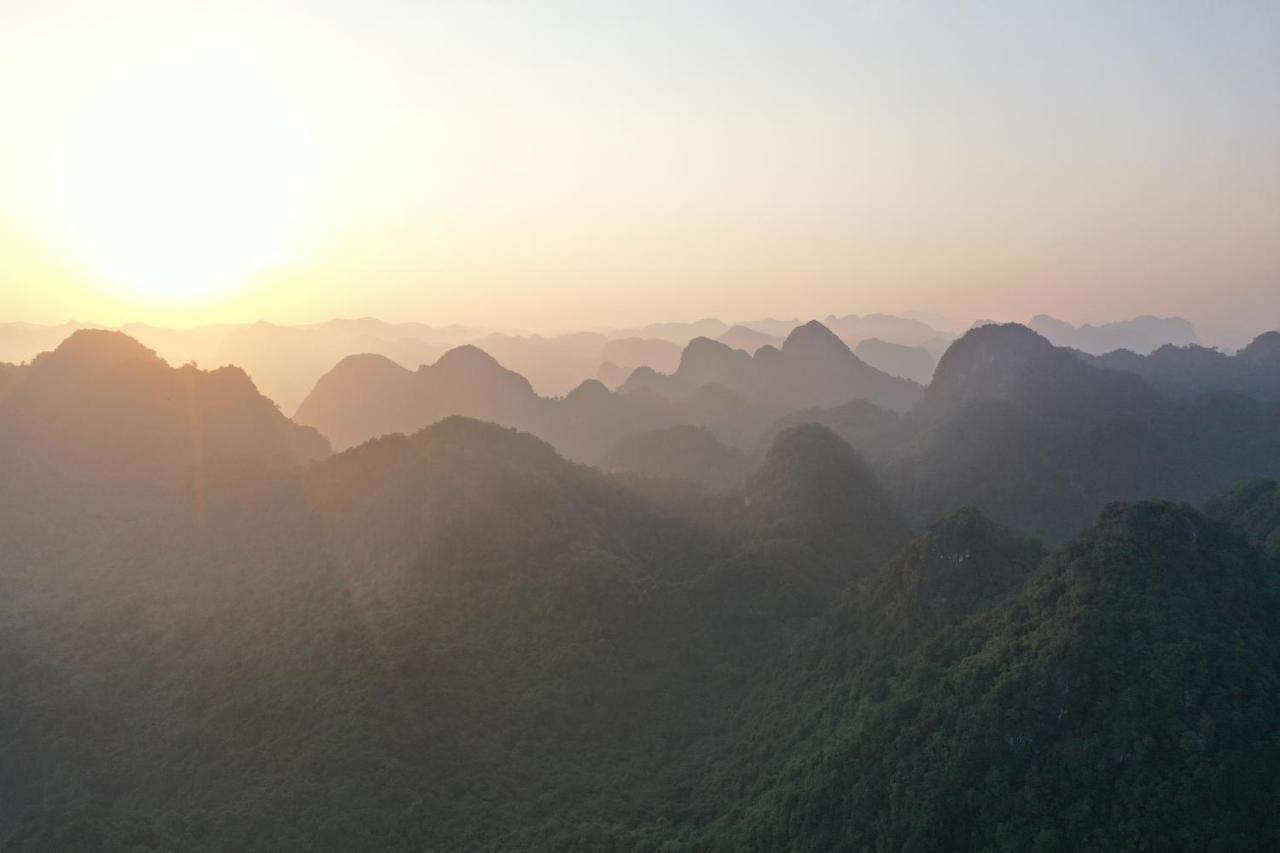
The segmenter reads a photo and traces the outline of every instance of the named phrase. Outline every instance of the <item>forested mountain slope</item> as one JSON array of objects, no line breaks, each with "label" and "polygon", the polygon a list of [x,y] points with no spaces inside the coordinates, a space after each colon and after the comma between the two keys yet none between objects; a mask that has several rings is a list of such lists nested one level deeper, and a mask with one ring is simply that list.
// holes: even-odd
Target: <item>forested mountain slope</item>
[{"label": "forested mountain slope", "polygon": [[1036,551],[970,514],[945,520],[905,551],[865,593],[855,593],[771,676],[764,677],[742,731],[746,751],[737,764],[744,799],[702,839],[706,849],[791,850],[1075,850],[1079,849],[1266,850],[1280,842],[1273,816],[1279,790],[1273,770],[1280,756],[1276,563],[1263,560],[1239,535],[1184,506],[1147,503],[1112,507],[1084,537],[1037,562]]}]

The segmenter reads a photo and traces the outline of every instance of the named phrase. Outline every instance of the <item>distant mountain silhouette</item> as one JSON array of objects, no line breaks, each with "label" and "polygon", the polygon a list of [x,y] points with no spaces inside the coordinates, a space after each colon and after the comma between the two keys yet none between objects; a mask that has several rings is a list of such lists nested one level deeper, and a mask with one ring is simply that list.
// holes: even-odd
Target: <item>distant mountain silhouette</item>
[{"label": "distant mountain silhouette", "polygon": [[14,323],[0,323],[0,363],[11,363],[18,364],[28,361],[40,353],[52,350],[78,329],[86,328],[85,324],[74,322],[50,325],[16,322]]},{"label": "distant mountain silhouette", "polygon": [[618,331],[613,336],[617,338],[633,337],[665,340],[683,347],[695,337],[716,337],[724,333],[729,327],[724,321],[712,317],[690,322],[659,322],[632,329]]},{"label": "distant mountain silhouette", "polygon": [[743,350],[752,354],[761,347],[766,346],[780,347],[783,341],[782,337],[764,333],[744,325],[735,325],[718,337],[718,341],[734,349]]},{"label": "distant mountain silhouette", "polygon": [[1214,349],[1193,345],[1183,346],[1165,345],[1144,356],[1128,350],[1119,350],[1095,357],[1084,356],[1086,360],[1095,365],[1136,374],[1165,394],[1182,399],[1217,391],[1232,391],[1266,401],[1280,398],[1280,332],[1269,332],[1260,336],[1231,357]]},{"label": "distant mountain silhouette", "polygon": [[851,314],[841,317],[830,315],[824,321],[825,325],[851,347],[856,347],[861,341],[872,338],[907,346],[918,346],[939,340],[949,340],[951,336],[919,320],[884,314],[870,314],[861,316]]},{"label": "distant mountain silhouette", "polygon": [[540,400],[526,379],[502,367],[493,357],[473,345],[450,349],[436,362],[411,371],[383,357],[370,355],[348,356],[323,376],[297,409],[297,422],[318,428],[339,450],[387,433],[409,433],[454,414],[511,425],[529,423]]},{"label": "distant mountain silhouette", "polygon": [[468,342],[490,355],[500,363],[523,376],[538,393],[545,396],[559,396],[567,393],[584,380],[595,376],[601,362],[600,351],[606,344],[606,336],[594,333],[580,333],[552,336],[494,333]]},{"label": "distant mountain silhouette", "polygon": [[682,399],[704,384],[717,383],[775,417],[803,408],[838,405],[856,399],[866,399],[890,409],[902,410],[912,406],[923,396],[920,385],[882,372],[866,364],[823,325],[814,321],[795,328],[780,349],[765,345],[752,355],[706,338],[695,338],[686,348],[677,371],[666,376],[650,372],[637,372],[621,387],[624,392],[643,387],[673,399]]},{"label": "distant mountain silhouette", "polygon": [[630,376],[634,369],[629,367],[623,367],[607,360],[600,365],[594,378],[612,390],[619,388]]},{"label": "distant mountain silhouette", "polygon": [[1146,315],[1127,320],[1095,325],[1086,324],[1078,327],[1044,314],[1033,317],[1027,325],[1057,346],[1067,347],[1098,355],[1120,349],[1127,349],[1141,354],[1150,352],[1164,345],[1187,346],[1198,343],[1196,332],[1192,324],[1181,318],[1162,318]]},{"label": "distant mountain silhouette", "polygon": [[629,370],[642,366],[647,366],[659,372],[669,372],[675,369],[679,362],[682,346],[663,339],[653,338],[623,337],[611,339],[604,343],[598,354],[601,359],[625,369]]},{"label": "distant mountain silhouette", "polygon": [[379,354],[410,367],[434,360],[443,352],[443,345],[424,338],[434,335],[429,329],[412,324],[389,324],[370,318],[360,320],[336,320],[309,326],[283,326],[261,322],[228,330],[211,356],[211,364],[238,365],[251,375],[267,395],[278,402],[285,411],[292,412],[321,375],[342,357],[355,353]]},{"label": "distant mountain silhouette", "polygon": [[881,340],[877,338],[868,338],[861,341],[854,349],[854,354],[873,367],[891,375],[909,379],[926,386],[931,382],[938,360],[931,351],[922,346],[909,346]]},{"label": "distant mountain silhouette", "polygon": [[780,350],[765,346],[753,357],[706,338],[696,338],[684,349],[678,369],[668,376],[646,367],[636,368],[615,394],[599,381],[589,380],[562,398],[539,397],[525,379],[474,347],[451,349],[436,363],[409,372],[386,359],[364,356],[346,358],[321,379],[297,411],[297,422],[316,427],[340,449],[386,433],[414,431],[452,414],[474,417],[533,432],[576,460],[598,463],[618,440],[632,434],[684,424],[706,427],[730,443],[745,444],[757,438],[760,430],[781,415],[802,408],[838,404],[865,397],[895,410],[909,407],[923,395],[920,386],[869,367],[820,324],[814,323],[794,330]]},{"label": "distant mountain silhouette", "polygon": [[339,450],[387,433],[409,433],[453,415],[476,418],[531,432],[556,446],[563,453],[579,461],[599,462],[618,440],[631,434],[683,424],[730,427],[741,418],[741,402],[733,394],[712,389],[677,402],[651,393],[614,393],[598,380],[586,380],[562,398],[540,397],[523,377],[507,369],[477,347],[465,346],[450,350],[435,363],[411,372],[377,356],[353,356],[343,360],[322,378],[298,410],[297,421],[318,428]]},{"label": "distant mountain silhouette", "polygon": [[799,318],[783,319],[769,317],[761,319],[742,322],[738,324],[754,331],[768,335],[782,340],[795,328],[803,323]]}]

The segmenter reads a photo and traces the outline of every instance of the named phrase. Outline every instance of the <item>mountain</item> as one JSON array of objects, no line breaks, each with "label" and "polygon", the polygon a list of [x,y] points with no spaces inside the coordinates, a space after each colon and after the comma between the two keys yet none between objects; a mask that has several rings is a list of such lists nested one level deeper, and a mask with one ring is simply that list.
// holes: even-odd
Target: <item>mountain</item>
[{"label": "mountain", "polygon": [[340,450],[386,433],[408,433],[455,414],[508,424],[523,424],[531,420],[542,401],[523,377],[502,367],[493,357],[477,347],[467,345],[449,350],[434,364],[421,366],[415,371],[408,370],[383,357],[370,355],[348,356],[322,377],[299,407],[296,416],[297,422],[315,427]]},{"label": "mountain", "polygon": [[777,663],[738,712],[740,756],[715,779],[726,793],[720,820],[699,839],[701,849],[789,849],[1038,850],[1127,849],[1136,844],[1171,850],[1196,850],[1221,842],[1238,849],[1268,849],[1280,841],[1271,813],[1279,788],[1269,768],[1280,752],[1280,721],[1273,693],[1278,673],[1274,572],[1236,534],[1185,507],[1155,502],[1113,507],[1078,541],[1045,557],[970,515],[942,521],[902,554],[865,593],[853,591],[825,627]]},{"label": "mountain", "polygon": [[986,325],[970,330],[950,347],[939,362],[926,396],[929,407],[949,409],[976,399],[1007,400],[1044,418],[1066,421],[1092,421],[1126,418],[1143,421],[1160,416],[1166,403],[1148,384],[1126,373],[1099,369],[1087,364],[1026,327],[1016,324]]},{"label": "mountain", "polygon": [[800,411],[775,423],[773,432],[806,419],[825,424],[854,446],[872,465],[890,493],[917,524],[972,505],[1017,530],[1059,541],[1076,534],[1110,502],[1154,497],[1199,501],[1247,477],[1280,475],[1280,406],[1223,391],[1191,400],[1169,399],[1135,375],[1086,363],[1077,352],[1056,347],[1026,327],[1010,324],[973,328],[944,354],[922,405],[900,417],[856,406]]},{"label": "mountain", "polygon": [[25,366],[11,364],[0,362],[0,402],[18,384],[25,371]]},{"label": "mountain", "polygon": [[1244,363],[1275,369],[1280,369],[1280,331],[1270,331],[1261,334],[1235,355],[1236,359]]},{"label": "mountain", "polygon": [[778,336],[766,334],[744,325],[734,325],[716,339],[720,342],[736,350],[743,350],[752,354],[761,347],[766,346],[779,347],[783,342],[783,338]]},{"label": "mountain", "polygon": [[[369,317],[356,319],[336,319],[308,325],[288,326],[265,322],[246,324],[216,324],[185,328],[167,328],[138,323],[125,324],[118,329],[154,351],[171,364],[196,363],[204,367],[235,366],[248,373],[260,391],[291,412],[317,379],[340,359],[351,354],[381,354],[409,368],[436,360],[447,347],[479,338],[485,331],[462,326],[429,326],[418,323],[389,323]],[[52,327],[23,324],[0,324],[0,361],[25,361],[42,352],[51,350],[76,329],[96,327],[72,323]]]},{"label": "mountain", "polygon": [[1057,346],[1066,347],[1097,355],[1121,349],[1126,349],[1141,354],[1149,353],[1163,345],[1189,346],[1198,343],[1195,327],[1183,318],[1163,318],[1146,315],[1128,320],[1095,325],[1085,324],[1078,327],[1044,314],[1032,318],[1027,325]]},{"label": "mountain", "polygon": [[759,438],[760,431],[776,418],[794,410],[867,398],[893,409],[907,408],[922,395],[918,385],[869,368],[821,325],[814,323],[795,329],[780,350],[765,346],[754,357],[706,338],[694,338],[683,351],[678,369],[667,376],[642,365],[613,393],[600,381],[588,380],[560,399],[538,396],[528,382],[474,346],[451,349],[437,363],[409,371],[382,357],[348,356],[323,377],[297,410],[297,422],[315,427],[340,449],[389,432],[412,432],[452,414],[474,417],[533,432],[576,460],[597,463],[622,437],[683,424],[711,429],[720,440],[743,446]]},{"label": "mountain", "polygon": [[1202,394],[1220,391],[1232,391],[1266,401],[1280,398],[1280,332],[1268,332],[1258,337],[1234,355],[1229,356],[1217,350],[1195,345],[1182,346],[1164,345],[1143,356],[1128,350],[1120,350],[1094,357],[1083,356],[1086,361],[1101,367],[1133,373],[1168,395],[1176,398],[1189,399]]},{"label": "mountain", "polygon": [[445,347],[431,339],[432,330],[412,324],[390,324],[371,318],[358,320],[335,320],[308,326],[284,326],[262,322],[230,328],[219,342],[211,358],[212,364],[239,365],[250,374],[268,396],[277,401],[285,411],[293,411],[321,375],[343,357],[353,354],[379,354],[407,367],[415,367],[439,357]]},{"label": "mountain", "polygon": [[[6,850],[875,850],[1276,849],[1280,777],[1280,613],[1274,561],[1262,552],[1274,529],[1274,483],[1246,484],[1199,512],[1185,505],[1147,501],[1110,506],[1080,534],[1049,551],[969,509],[916,522],[877,459],[861,454],[826,427],[801,423],[779,430],[743,488],[660,501],[620,478],[572,462],[533,435],[457,416],[296,465],[286,448],[316,435],[287,421],[239,371],[172,368],[126,336],[86,332],[28,367],[0,408],[0,466],[35,457],[41,464],[0,468],[0,820]],[[1028,368],[1064,376],[1074,405],[1113,401],[1107,370],[1066,368],[1021,333],[977,330],[953,361],[939,401],[900,415],[858,400],[821,414],[914,460],[924,445],[961,452],[980,432],[967,419],[1019,424],[1057,453],[1085,435],[1154,435],[1199,451],[1219,472],[1267,451],[1250,430],[1221,445],[1200,441],[1267,411],[1260,402],[1230,395],[1188,407],[1165,403],[1170,425],[1126,432],[1098,414],[1067,414],[1024,389]],[[414,372],[377,356],[353,357],[327,378],[332,402],[391,418],[445,410],[447,400],[501,409],[588,442],[653,410],[739,420],[749,404],[720,385],[701,385],[686,404],[585,382],[562,398],[544,398],[482,351],[465,346]],[[194,454],[209,461],[199,498],[121,507],[122,489],[85,489],[94,458],[134,465],[148,452],[167,456],[138,485],[168,495],[184,487]],[[984,440],[991,458],[1007,458],[988,478],[1027,499],[1026,481],[1011,477],[1044,447],[997,431]],[[824,364],[830,347],[818,332],[791,354]],[[708,434],[684,429],[658,436],[657,447],[674,437],[705,451]],[[1137,449],[1118,440],[1096,470],[1111,470]],[[212,450],[252,449],[243,466]],[[972,375],[971,355],[995,374],[991,383]],[[1074,480],[1044,486],[1070,496]]]},{"label": "mountain", "polygon": [[597,463],[625,436],[684,424],[703,426],[731,435],[743,416],[741,400],[729,392],[709,388],[678,402],[645,391],[612,392],[599,380],[586,380],[561,398],[540,397],[522,376],[505,368],[481,349],[469,345],[451,349],[435,363],[410,371],[377,356],[349,356],[323,377],[298,410],[297,422],[315,427],[340,450],[388,433],[411,433],[454,414],[476,418],[527,431],[553,444],[559,451],[576,460]]},{"label": "mountain", "polygon": [[603,459],[605,469],[651,477],[691,480],[712,489],[721,489],[739,486],[746,476],[749,464],[748,454],[724,444],[705,428],[686,425],[678,425],[669,428],[634,434],[622,438]]},{"label": "mountain", "polygon": [[318,433],[287,420],[271,401],[259,394],[245,373],[233,367],[204,372],[192,366],[172,368],[149,349],[120,332],[86,329],[75,331],[55,349],[39,356],[20,374],[0,403],[0,452],[8,464],[25,468],[46,465],[70,475],[100,470],[129,480],[170,474],[181,468],[190,475],[231,465],[284,467],[326,455],[329,446]]},{"label": "mountain", "polygon": [[642,366],[646,366],[659,372],[669,372],[675,369],[678,364],[682,350],[682,346],[666,340],[654,338],[625,337],[612,339],[605,342],[599,352],[599,358],[628,370]]},{"label": "mountain", "polygon": [[708,318],[691,322],[658,322],[634,329],[616,331],[612,337],[617,338],[635,337],[647,339],[658,339],[674,343],[682,347],[697,337],[715,337],[724,333],[730,327],[720,319]]},{"label": "mountain", "polygon": [[884,314],[870,314],[862,316],[852,314],[841,317],[830,315],[823,321],[830,330],[852,347],[869,338],[874,338],[906,346],[919,346],[940,339],[950,339],[949,335],[920,320]]},{"label": "mountain", "polygon": [[1215,497],[1206,503],[1205,510],[1207,514],[1244,532],[1255,546],[1273,560],[1280,560],[1280,483],[1275,479],[1258,479],[1245,482],[1224,494]]},{"label": "mountain", "polygon": [[871,366],[888,374],[908,379],[927,386],[931,381],[939,359],[923,346],[909,346],[893,343],[875,338],[867,338],[858,343],[854,350],[854,354]]},{"label": "mountain", "polygon": [[752,355],[706,338],[693,339],[685,350],[679,368],[670,375],[637,372],[620,388],[624,392],[643,387],[673,399],[681,399],[705,384],[715,383],[746,399],[772,418],[803,408],[838,405],[856,399],[866,399],[890,409],[903,410],[915,404],[921,398],[921,388],[913,382],[888,375],[867,365],[823,325],[814,321],[793,329],[780,349],[765,345]]},{"label": "mountain", "polygon": [[887,411],[860,399],[838,407],[803,409],[778,420],[765,432],[769,442],[788,429],[806,424],[816,424],[826,427],[857,449],[858,453],[878,470],[882,469],[901,452],[904,436],[914,430],[916,422],[898,413]]},{"label": "mountain", "polygon": [[[507,847],[549,808],[578,825],[596,814],[626,815],[629,805],[675,785],[674,742],[706,731],[712,720],[698,708],[720,677],[713,661],[684,663],[689,647],[680,589],[714,554],[700,534],[597,472],[567,463],[537,439],[478,422],[450,419],[414,436],[389,436],[311,466],[217,485],[198,514],[174,505],[101,534],[85,549],[43,549],[38,563],[14,563],[8,547],[0,565],[6,595],[0,605],[0,678],[10,702],[0,713],[0,778],[7,848],[115,850],[139,845],[236,849],[363,849],[387,833],[433,849],[466,849],[476,843]],[[645,768],[623,761],[647,780],[600,781],[595,772],[620,742],[636,746]],[[549,786],[541,771],[555,767],[560,780]],[[42,600],[56,605],[37,617]]]},{"label": "mountain", "polygon": [[798,318],[780,319],[771,317],[749,321],[743,321],[740,325],[751,330],[777,338],[781,341],[802,322]]},{"label": "mountain", "polygon": [[830,430],[816,424],[806,424],[783,431],[774,440],[759,470],[749,480],[743,492],[753,536],[763,539],[794,539],[810,543],[815,547],[844,555],[845,560],[863,550],[882,557],[905,540],[908,527],[875,475],[851,447]]},{"label": "mountain", "polygon": [[[505,366],[527,378],[537,393],[543,396],[563,396],[588,379],[599,378],[614,387],[622,383],[616,374],[643,366],[662,371],[674,369],[680,357],[681,345],[656,337],[608,337],[600,333],[576,332],[547,337],[536,335],[492,334],[468,342],[488,353]],[[604,368],[607,363],[615,368]]]},{"label": "mountain", "polygon": [[593,333],[581,333],[546,337],[539,335],[519,335],[494,333],[469,342],[526,379],[539,394],[546,396],[559,396],[567,393],[586,379],[594,377],[599,367],[601,348],[607,345],[605,336]]},{"label": "mountain", "polygon": [[27,361],[40,353],[52,350],[67,337],[79,329],[86,327],[82,324],[74,322],[52,325],[46,325],[16,322],[18,323],[0,323],[0,364],[5,362],[19,364]]}]

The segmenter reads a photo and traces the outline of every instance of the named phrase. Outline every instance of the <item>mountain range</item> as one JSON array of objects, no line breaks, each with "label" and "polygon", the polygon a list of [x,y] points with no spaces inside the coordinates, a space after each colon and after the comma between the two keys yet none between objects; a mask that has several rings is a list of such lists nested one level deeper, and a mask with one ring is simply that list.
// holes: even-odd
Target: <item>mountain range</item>
[{"label": "mountain range", "polygon": [[[1271,543],[1280,527],[1275,481],[1247,482],[1198,510],[1184,504],[1142,501],[1110,506],[1070,540],[1049,550],[968,508],[917,524],[870,461],[828,428],[808,423],[780,429],[740,485],[682,504],[568,460],[532,435],[456,416],[327,456],[315,433],[292,425],[239,374],[170,367],[122,334],[82,331],[33,364],[3,404],[0,643],[0,817],[8,849],[537,849],[541,850],[1120,849],[1140,838],[1161,849],[1269,849],[1280,841],[1274,819],[1280,751],[1280,623]],[[1104,372],[1016,326],[977,329],[944,360],[919,416],[954,417],[980,397],[1075,429],[1100,422],[1045,403],[1014,370],[974,371],[1013,353],[1091,405],[1133,406],[1128,378],[1084,386]],[[153,445],[158,464],[99,493],[22,460],[117,472]],[[473,367],[494,368],[488,356],[464,348],[443,365]],[[858,401],[862,421],[910,419]],[[216,389],[227,417],[203,416]],[[92,457],[64,457],[92,434]],[[211,472],[193,490],[187,478],[198,467]],[[149,412],[157,426],[134,432]]]},{"label": "mountain range", "polygon": [[[124,333],[80,329],[28,364],[0,368],[0,830],[5,849],[470,850],[1269,850],[1280,846],[1280,704],[1280,402],[1260,383],[1235,388],[1212,373],[1198,393],[1161,386],[1011,324],[975,327],[946,349],[927,388],[874,370],[823,324],[805,323],[751,355],[705,337],[689,341],[672,373],[638,370],[621,394],[592,381],[552,399],[474,345],[457,346],[415,371],[377,354],[344,357],[307,400],[323,431],[289,420],[241,369],[173,366]],[[1269,369],[1272,338],[1264,335],[1243,359]]]},{"label": "mountain range", "polygon": [[473,346],[453,349],[434,364],[410,371],[377,356],[351,356],[325,375],[298,408],[297,421],[317,428],[341,449],[389,432],[409,432],[452,414],[482,418],[536,433],[573,458],[596,463],[618,441],[635,433],[684,424],[708,428],[730,442],[750,440],[763,425],[788,411],[864,398],[893,409],[907,408],[922,396],[921,386],[870,368],[822,325],[812,322],[793,330],[780,349],[765,346],[752,355],[707,338],[695,338],[684,348],[675,371],[666,375],[641,366],[613,393],[600,382],[588,381],[561,398],[539,397],[528,382]]},{"label": "mountain range", "polygon": [[1196,330],[1188,320],[1176,317],[1164,318],[1145,315],[1128,320],[1111,322],[1098,325],[1086,324],[1075,326],[1048,315],[1041,314],[1032,318],[1026,325],[1056,345],[1079,350],[1090,354],[1099,355],[1122,349],[1145,354],[1165,345],[1188,346],[1198,343]]},{"label": "mountain range", "polygon": [[[637,328],[543,334],[462,326],[433,326],[421,323],[391,323],[367,317],[293,326],[265,323],[208,325],[189,328],[170,328],[134,323],[119,328],[174,364],[193,362],[202,366],[237,366],[250,375],[258,389],[292,414],[321,376],[347,355],[378,354],[410,369],[433,362],[452,346],[474,344],[526,378],[541,396],[563,396],[590,377],[619,388],[636,367],[648,367],[662,374],[676,371],[682,350],[696,337],[706,337],[752,353],[764,346],[778,347],[802,321],[768,318],[731,325],[718,319],[654,324]],[[946,320],[930,316],[866,315],[829,316],[822,322],[872,367],[926,385],[937,361],[954,337]],[[1029,324],[1054,343],[1100,356],[1122,348],[1144,355],[1163,345],[1191,346],[1198,334],[1186,320],[1143,317],[1095,326],[1075,327],[1041,314]],[[98,327],[75,322],[49,326],[21,323],[0,324],[0,362],[22,363],[54,347],[74,330]]]},{"label": "mountain range", "polygon": [[[682,350],[694,337],[755,335],[734,344],[736,348],[750,348],[753,342],[778,344],[800,321],[764,319],[732,327],[716,318],[686,323],[659,323],[633,329],[567,332],[548,335],[462,326],[432,326],[420,323],[391,323],[367,317],[293,326],[268,323],[206,325],[190,328],[170,328],[129,323],[119,329],[149,347],[173,364],[193,362],[203,366],[236,366],[248,373],[260,390],[291,414],[321,376],[346,355],[377,354],[410,369],[436,361],[449,348],[472,343],[526,378],[541,396],[563,396],[589,378],[599,378],[612,388],[621,384],[635,367],[646,366],[663,373],[675,370]],[[97,327],[79,322],[48,326],[23,323],[0,324],[0,362],[22,363],[53,348],[76,329]],[[916,334],[918,323],[903,322],[902,329]],[[850,338],[853,347],[861,338]]]}]

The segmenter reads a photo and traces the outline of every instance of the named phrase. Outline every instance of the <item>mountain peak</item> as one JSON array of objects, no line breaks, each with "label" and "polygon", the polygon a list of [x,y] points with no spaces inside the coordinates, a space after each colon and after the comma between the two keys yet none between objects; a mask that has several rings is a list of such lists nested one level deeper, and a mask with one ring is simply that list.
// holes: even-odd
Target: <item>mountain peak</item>
[{"label": "mountain peak", "polygon": [[725,344],[703,336],[699,336],[692,339],[683,351],[677,373],[695,385],[718,379],[731,372],[739,370],[750,362],[751,356],[745,351],[734,349]]},{"label": "mountain peak", "polygon": [[780,350],[789,357],[801,357],[832,354],[852,354],[847,345],[826,326],[816,320],[812,320],[790,331]]},{"label": "mountain peak", "polygon": [[604,383],[596,379],[586,379],[568,393],[565,398],[565,402],[588,403],[606,401],[612,398],[613,394]]},{"label": "mountain peak", "polygon": [[1258,336],[1249,344],[1237,353],[1236,358],[1250,363],[1280,366],[1280,331],[1268,331]]},{"label": "mountain peak", "polygon": [[1029,368],[1053,358],[1057,350],[1048,340],[1031,329],[1016,323],[998,325],[992,324],[972,328],[949,347],[939,361],[929,392],[930,399],[958,400],[986,396],[1004,399],[1010,395],[1016,382]]},{"label": "mountain peak", "polygon": [[484,369],[501,368],[500,363],[486,351],[476,346],[467,344],[455,347],[445,352],[435,363],[434,368],[459,369]]},{"label": "mountain peak", "polygon": [[381,354],[367,353],[347,355],[338,361],[330,371],[331,374],[344,374],[367,375],[372,373],[403,374],[409,371],[391,359]]},{"label": "mountain peak", "polygon": [[121,332],[101,329],[79,329],[66,338],[56,349],[37,358],[44,370],[55,365],[60,368],[78,368],[109,367],[121,363],[134,361],[157,362],[161,361],[154,351],[146,347],[135,339]]},{"label": "mountain peak", "polygon": [[766,538],[785,538],[796,535],[811,541],[850,544],[860,553],[875,553],[900,544],[908,528],[873,472],[851,446],[828,428],[812,422],[785,429],[773,441],[762,465],[747,485],[746,498]]}]

